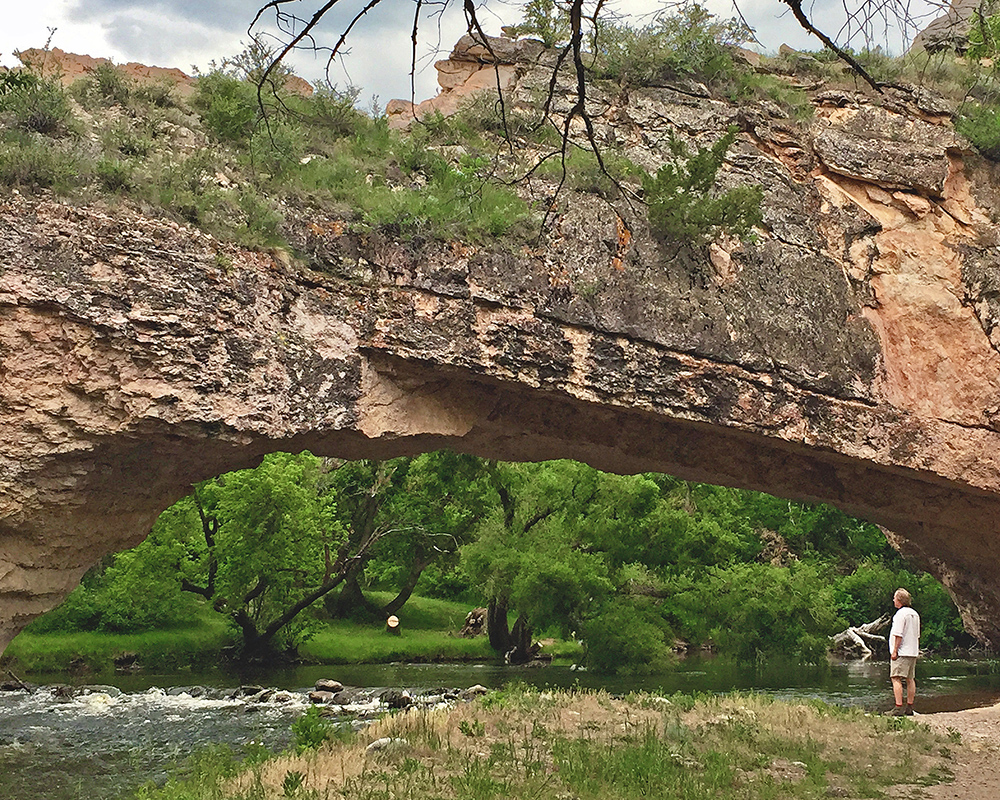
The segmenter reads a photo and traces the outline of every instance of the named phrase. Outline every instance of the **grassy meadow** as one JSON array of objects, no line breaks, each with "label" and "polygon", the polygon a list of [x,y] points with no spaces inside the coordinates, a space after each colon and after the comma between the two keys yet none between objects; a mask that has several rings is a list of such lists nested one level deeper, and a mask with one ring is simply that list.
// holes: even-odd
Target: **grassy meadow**
[{"label": "grassy meadow", "polygon": [[[47,631],[40,634],[29,628],[16,637],[4,654],[4,666],[17,673],[81,672],[99,674],[114,671],[115,659],[133,653],[138,663],[156,671],[214,667],[225,659],[228,648],[234,647],[239,639],[225,618],[201,604],[198,614],[184,626],[133,633]],[[300,647],[297,655],[303,662],[319,664],[345,664],[448,661],[485,661],[497,658],[485,636],[469,639],[458,635],[471,605],[464,603],[413,596],[398,614],[401,620],[401,635],[389,635],[379,623],[324,619],[317,622],[315,634]],[[556,657],[579,658],[580,646],[575,642],[547,638],[545,652]],[[390,594],[375,592],[370,595],[375,602],[388,602]]]}]

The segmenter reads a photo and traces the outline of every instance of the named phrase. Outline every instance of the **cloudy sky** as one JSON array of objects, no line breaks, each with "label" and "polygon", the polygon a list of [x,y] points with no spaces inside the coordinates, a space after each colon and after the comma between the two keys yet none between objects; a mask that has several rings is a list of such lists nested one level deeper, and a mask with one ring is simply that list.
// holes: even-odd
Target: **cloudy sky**
[{"label": "cloudy sky", "polygon": [[[191,71],[193,65],[205,70],[211,61],[239,52],[248,39],[247,28],[258,7],[256,0],[30,0],[14,4],[7,0],[3,24],[0,28],[0,64],[15,65],[13,50],[43,46],[54,28],[51,45],[67,51],[111,58],[115,62],[135,61]],[[415,6],[413,0],[384,0],[351,32],[349,55],[333,67],[330,78],[341,87],[352,84],[361,88],[363,102],[377,94],[382,105],[389,99],[410,97],[410,31]],[[416,92],[417,100],[432,96],[438,90],[433,62],[446,54],[465,29],[460,4],[452,0],[449,7],[422,20]],[[739,9],[757,33],[761,50],[773,53],[783,42],[797,48],[818,49],[819,43],[800,28],[779,0],[739,0]],[[806,0],[804,6],[827,32],[835,35],[845,20],[845,8],[864,0]],[[488,34],[499,34],[500,25],[518,21],[520,2],[480,1],[481,20]],[[321,24],[318,42],[328,46],[335,42],[346,21],[363,6],[363,0],[343,0],[342,12],[336,7]],[[297,72],[312,81],[321,78],[326,57],[302,53],[293,62]],[[617,0],[618,13],[651,14],[661,7],[657,0]],[[321,5],[320,0],[294,0],[283,7],[306,19]],[[882,7],[908,9],[913,16],[922,0],[876,0]],[[734,16],[732,0],[708,0],[707,7],[719,16]],[[899,52],[901,38],[898,31],[889,31],[889,48]],[[424,7],[436,13],[442,5],[425,1]],[[939,13],[931,8],[928,19]]]}]

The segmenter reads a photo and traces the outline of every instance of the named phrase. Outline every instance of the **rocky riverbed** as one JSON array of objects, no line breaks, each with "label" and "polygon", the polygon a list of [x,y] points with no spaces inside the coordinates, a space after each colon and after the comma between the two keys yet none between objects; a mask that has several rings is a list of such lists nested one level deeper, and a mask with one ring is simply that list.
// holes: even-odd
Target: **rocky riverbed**
[{"label": "rocky riverbed", "polygon": [[25,800],[78,800],[119,796],[150,780],[161,783],[173,765],[201,748],[224,743],[240,754],[262,748],[279,751],[291,742],[291,725],[312,705],[320,706],[323,714],[359,728],[388,711],[410,707],[438,707],[470,699],[488,691],[479,685],[466,689],[409,689],[394,687],[349,687],[332,680],[322,680],[312,687],[290,690],[249,684],[225,688],[198,685],[148,689],[140,692],[125,692],[111,685],[34,685],[11,681],[0,685],[0,796]]}]

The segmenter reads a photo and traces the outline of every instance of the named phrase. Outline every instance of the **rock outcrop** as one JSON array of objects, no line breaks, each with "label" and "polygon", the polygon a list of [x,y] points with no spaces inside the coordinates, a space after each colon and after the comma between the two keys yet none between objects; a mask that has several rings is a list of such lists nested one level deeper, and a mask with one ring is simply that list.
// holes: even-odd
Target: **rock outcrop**
[{"label": "rock outcrop", "polygon": [[454,114],[462,104],[486,92],[496,98],[498,90],[506,92],[518,75],[539,64],[552,62],[551,51],[547,52],[541,43],[533,40],[489,39],[490,46],[468,34],[461,38],[448,58],[437,62],[434,66],[438,73],[439,95],[418,103],[401,100],[390,100],[386,107],[386,113],[390,127],[398,129],[410,127],[412,122],[438,113],[446,117]]},{"label": "rock outcrop", "polygon": [[[236,249],[200,232],[123,207],[81,206],[9,193],[0,199],[0,644],[65,595],[103,554],[140,542],[159,512],[201,478],[255,464],[266,451],[308,448],[317,454],[376,458],[445,447],[503,459],[576,458],[615,472],[651,470],[831,504],[884,525],[898,545],[937,574],[957,599],[969,628],[987,644],[1000,646],[1000,363],[1000,256],[995,225],[1000,206],[998,172],[951,129],[948,105],[921,90],[891,89],[877,105],[860,92],[819,92],[812,122],[795,124],[773,104],[731,106],[686,85],[629,94],[593,88],[598,139],[650,170],[667,159],[670,131],[694,142],[712,142],[732,123],[742,131],[720,181],[764,186],[764,221],[754,243],[718,241],[705,251],[651,237],[642,211],[567,189],[547,239],[532,248],[400,241],[301,213],[287,228],[302,262]],[[519,67],[508,97],[509,108],[531,110],[547,72]],[[547,197],[555,185],[539,177],[532,188]],[[555,107],[568,108],[573,99],[560,88]]]},{"label": "rock outcrop", "polygon": [[[65,52],[59,48],[44,49],[32,48],[17,52],[18,59],[26,66],[47,77],[56,77],[67,87],[78,80],[89,77],[97,67],[104,65],[113,66],[128,79],[140,85],[168,85],[179,97],[187,97],[194,93],[196,79],[177,68],[150,66],[135,62],[116,64],[109,59]],[[310,96],[313,92],[312,86],[300,77],[290,74],[286,79],[286,90],[304,96]]]},{"label": "rock outcrop", "polygon": [[984,3],[980,0],[952,0],[946,11],[932,21],[915,36],[910,51],[926,50],[930,52],[945,50],[963,52],[969,47],[969,35],[975,15],[984,10],[987,16],[994,12],[991,8],[994,4],[990,2]]}]

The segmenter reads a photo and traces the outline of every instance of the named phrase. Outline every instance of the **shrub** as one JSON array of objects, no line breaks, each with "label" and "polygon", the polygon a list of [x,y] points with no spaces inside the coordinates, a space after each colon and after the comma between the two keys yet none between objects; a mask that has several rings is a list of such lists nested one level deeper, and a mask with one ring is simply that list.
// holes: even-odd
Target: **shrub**
[{"label": "shrub", "polygon": [[305,121],[319,128],[324,138],[348,136],[358,133],[367,119],[354,107],[360,91],[352,87],[342,91],[333,86],[316,86],[313,96],[303,104],[301,114]]},{"label": "shrub", "polygon": [[761,202],[763,195],[761,187],[741,186],[713,195],[715,179],[726,153],[735,140],[737,130],[732,126],[728,132],[710,147],[700,147],[694,155],[672,132],[669,144],[674,160],[661,166],[655,176],[645,176],[643,183],[651,228],[657,234],[672,240],[706,243],[721,232],[744,238],[762,221]]},{"label": "shrub", "polygon": [[611,79],[630,86],[644,86],[679,77],[693,77],[710,83],[729,78],[736,72],[730,48],[752,38],[753,31],[737,19],[719,19],[697,3],[686,3],[670,14],[659,14],[653,22],[641,29],[612,22],[599,22],[593,31],[594,72],[597,77]]},{"label": "shrub", "polygon": [[733,101],[744,99],[766,99],[775,103],[796,120],[806,120],[812,117],[815,109],[809,96],[805,91],[778,76],[745,71],[736,77],[730,96]]},{"label": "shrub", "polygon": [[0,115],[8,118],[13,127],[55,137],[68,135],[74,131],[75,126],[68,96],[59,82],[53,79],[43,79],[29,72],[7,73],[0,85]]},{"label": "shrub", "polygon": [[555,0],[530,0],[522,8],[522,19],[518,24],[512,27],[511,33],[516,36],[529,36],[539,38],[547,48],[553,48],[569,41],[571,32],[568,12],[559,6]]},{"label": "shrub", "polygon": [[20,130],[5,132],[0,139],[0,183],[10,186],[44,188],[60,191],[69,191],[87,179],[89,168],[87,159],[74,147],[66,147],[64,142],[55,142],[45,136]]},{"label": "shrub", "polygon": [[315,749],[331,738],[332,724],[321,715],[319,707],[314,705],[307,709],[306,713],[293,722],[291,728],[293,736],[293,746],[296,752],[301,754],[307,750]]},{"label": "shrub", "polygon": [[582,627],[587,668],[597,673],[614,674],[624,671],[634,674],[661,671],[668,661],[669,651],[666,645],[666,638],[672,634],[660,615],[650,608],[634,600],[620,599],[608,605],[602,613],[586,621]]},{"label": "shrub", "polygon": [[128,162],[114,158],[101,158],[95,166],[95,173],[104,189],[111,192],[121,192],[130,190],[133,185],[133,168]]},{"label": "shrub", "polygon": [[173,87],[169,82],[148,83],[142,84],[134,89],[133,95],[135,99],[158,108],[173,108],[177,106],[177,101],[174,95]]},{"label": "shrub", "polygon": [[106,151],[111,150],[127,157],[145,158],[153,150],[153,141],[149,134],[136,124],[128,124],[120,121],[108,128],[102,139]]},{"label": "shrub", "polygon": [[193,104],[200,113],[202,122],[206,129],[220,141],[232,143],[245,143],[252,135],[259,119],[259,109],[255,87],[244,81],[221,72],[212,72],[199,78]]},{"label": "shrub", "polygon": [[965,55],[971,59],[995,58],[1000,52],[1000,14],[984,17],[978,9],[972,14],[971,25],[968,36],[968,46]]},{"label": "shrub", "polygon": [[134,81],[117,67],[108,62],[101,62],[91,70],[89,75],[81,81],[77,82],[74,87],[78,92],[82,101],[93,100],[104,105],[112,105],[125,106],[133,95],[134,87]]},{"label": "shrub", "polygon": [[955,120],[955,130],[964,136],[986,157],[995,161],[1000,161],[1000,106],[973,104],[967,106]]},{"label": "shrub", "polygon": [[826,637],[844,628],[843,620],[838,616],[834,592],[827,578],[817,567],[802,562],[785,567],[762,564],[738,564],[710,569],[696,580],[684,575],[670,583],[672,591],[664,603],[664,610],[668,618],[682,621],[681,633],[693,642],[710,637],[721,651],[733,654],[740,661],[755,661],[768,654],[789,656],[808,662],[820,660],[826,653]]}]

